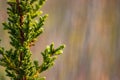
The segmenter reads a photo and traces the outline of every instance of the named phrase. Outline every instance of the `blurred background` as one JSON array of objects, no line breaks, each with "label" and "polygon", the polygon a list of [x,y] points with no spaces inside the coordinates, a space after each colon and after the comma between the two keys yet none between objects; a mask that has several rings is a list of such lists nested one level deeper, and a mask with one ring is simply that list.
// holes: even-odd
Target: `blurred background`
[{"label": "blurred background", "polygon": [[[44,13],[50,14],[49,15],[49,17],[48,17],[44,26],[45,30],[45,32],[41,35],[36,43],[36,46],[32,47],[31,49],[34,54],[32,59],[39,60],[41,63],[42,59],[40,53],[42,51],[45,49],[46,45],[48,45],[52,42],[54,42],[56,47],[60,45],[65,43],[66,47],[63,54],[59,56],[55,63],[54,67],[43,73],[41,76],[45,76],[48,78],[45,80],[120,80],[120,0],[48,0],[42,9]],[[0,0],[0,37],[2,41],[0,45],[9,49],[10,45],[9,44],[9,36],[7,32],[3,30],[3,25],[2,27],[1,23],[7,20],[6,8],[7,8],[6,0]],[[0,66],[0,80],[9,80],[5,75],[4,68]]]}]

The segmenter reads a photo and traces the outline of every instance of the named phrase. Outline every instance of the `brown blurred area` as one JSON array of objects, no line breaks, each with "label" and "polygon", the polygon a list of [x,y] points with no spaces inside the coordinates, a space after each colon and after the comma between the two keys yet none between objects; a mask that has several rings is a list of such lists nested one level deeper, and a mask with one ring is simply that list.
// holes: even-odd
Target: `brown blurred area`
[{"label": "brown blurred area", "polygon": [[[44,26],[45,30],[45,32],[41,35],[36,43],[36,46],[32,47],[31,49],[34,54],[33,55],[33,59],[38,60],[41,62],[42,60],[40,53],[42,51],[45,49],[46,45],[48,45],[52,42],[54,42],[56,47],[60,45],[62,43],[66,45],[64,52],[61,56],[59,56],[55,63],[54,67],[43,73],[47,78],[46,80],[120,80],[120,0],[47,0],[46,4],[44,5],[42,9],[44,13],[48,13],[50,15],[49,16]],[[9,39],[7,31],[4,31],[2,26],[1,23],[7,20],[6,8],[7,8],[6,0],[0,0],[0,38],[2,39],[2,43],[0,43],[1,46],[8,48],[10,47],[9,43]],[[0,76],[1,78],[5,77],[2,66],[0,69]],[[9,79],[5,79],[3,80],[7,80]]]}]

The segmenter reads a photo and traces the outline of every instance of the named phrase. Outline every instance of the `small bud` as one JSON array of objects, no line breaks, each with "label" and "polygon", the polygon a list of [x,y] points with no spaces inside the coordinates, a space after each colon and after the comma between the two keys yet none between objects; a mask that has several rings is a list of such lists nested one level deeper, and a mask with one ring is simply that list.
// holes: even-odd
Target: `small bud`
[{"label": "small bud", "polygon": [[61,45],[60,48],[62,49],[66,47],[65,45]]},{"label": "small bud", "polygon": [[50,50],[53,51],[54,49],[54,42],[52,42],[52,44],[50,46]]},{"label": "small bud", "polygon": [[47,14],[44,16],[48,17],[50,15]]},{"label": "small bud", "polygon": [[39,15],[41,15],[43,12],[44,11],[39,11]]},{"label": "small bud", "polygon": [[48,14],[45,14],[43,17],[43,19],[46,19],[48,16]]},{"label": "small bud", "polygon": [[44,30],[44,28],[40,28],[40,32],[43,32]]},{"label": "small bud", "polygon": [[50,46],[47,46],[46,48],[46,52],[49,53],[50,51]]},{"label": "small bud", "polygon": [[59,50],[54,54],[59,55],[63,53],[63,50]]},{"label": "small bud", "polygon": [[50,49],[50,46],[47,46],[46,49]]}]

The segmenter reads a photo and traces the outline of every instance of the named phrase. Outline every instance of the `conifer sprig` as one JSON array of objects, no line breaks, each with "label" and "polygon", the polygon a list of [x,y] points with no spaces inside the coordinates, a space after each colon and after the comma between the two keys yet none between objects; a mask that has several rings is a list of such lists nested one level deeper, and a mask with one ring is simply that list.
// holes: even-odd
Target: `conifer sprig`
[{"label": "conifer sprig", "polygon": [[42,11],[40,11],[40,9],[43,5],[45,1],[46,0],[8,0],[7,2],[9,6],[7,9],[8,17],[8,21],[3,23],[4,29],[7,30],[10,35],[10,40],[11,38],[10,45],[13,47],[8,50],[6,48],[0,47],[0,55],[2,55],[2,57],[0,59],[0,65],[5,67],[6,69],[7,77],[8,75],[11,79],[12,80],[45,80],[45,78],[39,76],[40,73],[46,70],[52,66],[53,66],[55,60],[57,56],[63,53],[63,48],[66,46],[62,45],[55,49],[54,47],[54,43],[53,43],[49,46],[42,52],[41,53],[43,57],[43,61],[41,65],[37,62],[39,61],[33,61],[31,57],[32,56],[32,52],[30,51],[30,47],[34,45],[34,43],[37,39],[40,34],[44,31],[43,25],[45,20],[48,15],[42,15]]}]

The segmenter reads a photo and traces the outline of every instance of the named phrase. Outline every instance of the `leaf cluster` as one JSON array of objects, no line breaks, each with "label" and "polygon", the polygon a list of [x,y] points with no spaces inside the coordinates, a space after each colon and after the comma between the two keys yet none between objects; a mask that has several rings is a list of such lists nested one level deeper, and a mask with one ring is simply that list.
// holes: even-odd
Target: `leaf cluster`
[{"label": "leaf cluster", "polygon": [[63,48],[66,46],[62,45],[57,48],[54,48],[54,43],[53,43],[49,46],[42,52],[41,53],[43,57],[43,60],[42,64],[39,64],[38,61],[34,61],[31,59],[32,53],[30,50],[30,47],[34,45],[34,43],[37,39],[40,34],[44,31],[43,25],[45,20],[48,15],[47,14],[43,15],[41,10],[40,9],[44,3],[46,1],[44,0],[8,0],[8,2],[7,2],[9,6],[7,9],[7,12],[9,16],[8,19],[8,21],[3,23],[4,29],[7,30],[10,35],[10,39],[11,39],[10,43],[12,47],[10,50],[8,50],[2,47],[0,47],[0,55],[2,55],[2,57],[0,59],[0,65],[5,67],[6,69],[7,77],[8,75],[11,79],[12,80],[45,80],[45,78],[39,76],[40,73],[48,69],[52,66],[53,66],[55,60],[57,56],[63,53]]}]

